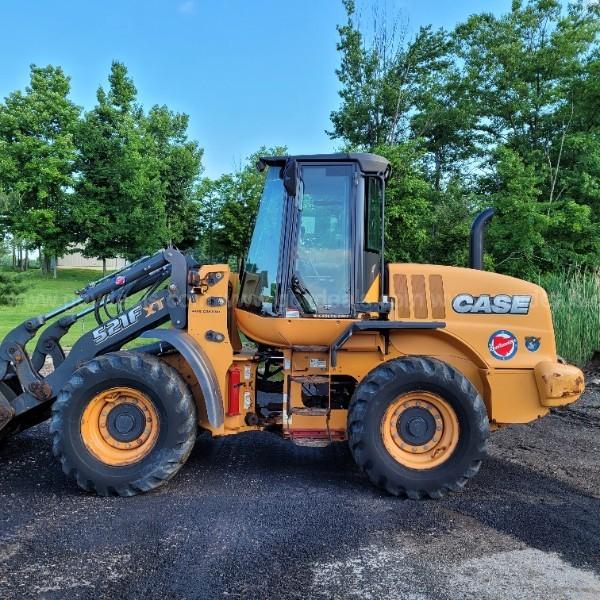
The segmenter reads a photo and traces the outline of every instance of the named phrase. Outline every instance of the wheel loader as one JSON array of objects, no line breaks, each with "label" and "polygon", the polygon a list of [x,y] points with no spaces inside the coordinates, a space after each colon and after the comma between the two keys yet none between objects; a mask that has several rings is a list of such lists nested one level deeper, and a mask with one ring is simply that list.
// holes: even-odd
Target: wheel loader
[{"label": "wheel loader", "polygon": [[[462,487],[480,469],[490,432],[504,425],[530,422],[578,399],[584,389],[583,373],[557,357],[550,307],[545,290],[529,282],[482,270],[484,229],[494,213],[489,209],[477,217],[471,231],[470,269],[424,264],[390,264],[384,260],[384,198],[391,167],[384,157],[363,153],[263,157],[256,167],[268,171],[247,259],[238,276],[225,264],[201,264],[171,246],[84,287],[69,304],[24,322],[7,335],[0,346],[0,435],[6,437],[49,418],[54,452],[65,473],[85,489],[103,495],[129,496],[157,488],[174,476],[186,461],[201,430],[217,437],[262,430],[307,447],[346,441],[357,464],[374,484],[398,496],[439,498]],[[65,352],[60,342],[71,326],[91,312],[98,323]]]}]

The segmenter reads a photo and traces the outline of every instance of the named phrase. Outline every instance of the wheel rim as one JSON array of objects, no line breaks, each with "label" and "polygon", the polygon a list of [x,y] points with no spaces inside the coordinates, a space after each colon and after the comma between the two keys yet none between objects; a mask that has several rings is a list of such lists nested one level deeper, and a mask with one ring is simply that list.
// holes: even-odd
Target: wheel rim
[{"label": "wheel rim", "polygon": [[159,418],[153,403],[144,393],[129,387],[116,387],[99,393],[90,400],[82,416],[80,427],[81,436],[85,446],[95,458],[106,464],[113,466],[124,466],[139,462],[151,451],[155,444],[159,433]]},{"label": "wheel rim", "polygon": [[424,391],[418,391],[401,395],[392,402],[385,412],[381,426],[381,434],[386,449],[396,461],[409,468],[419,470],[431,469],[443,463],[451,456],[457,445],[459,438],[459,424],[455,411],[447,401],[437,394]]}]

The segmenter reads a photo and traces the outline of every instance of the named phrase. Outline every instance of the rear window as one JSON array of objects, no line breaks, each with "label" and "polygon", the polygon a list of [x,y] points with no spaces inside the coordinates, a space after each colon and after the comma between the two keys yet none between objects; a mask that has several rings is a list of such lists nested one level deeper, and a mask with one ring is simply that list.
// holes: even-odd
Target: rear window
[{"label": "rear window", "polygon": [[380,179],[372,177],[366,179],[366,194],[367,202],[365,218],[365,228],[366,250],[374,252],[380,252],[382,241],[382,206],[383,200],[382,185]]}]

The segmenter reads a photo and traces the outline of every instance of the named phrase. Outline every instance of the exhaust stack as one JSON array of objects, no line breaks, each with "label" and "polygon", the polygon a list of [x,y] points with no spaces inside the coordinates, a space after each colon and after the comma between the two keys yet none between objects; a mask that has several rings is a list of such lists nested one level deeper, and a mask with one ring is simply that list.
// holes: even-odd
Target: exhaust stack
[{"label": "exhaust stack", "polygon": [[470,236],[470,268],[479,270],[483,270],[484,241],[486,228],[495,214],[495,208],[487,208],[477,215],[472,224]]}]

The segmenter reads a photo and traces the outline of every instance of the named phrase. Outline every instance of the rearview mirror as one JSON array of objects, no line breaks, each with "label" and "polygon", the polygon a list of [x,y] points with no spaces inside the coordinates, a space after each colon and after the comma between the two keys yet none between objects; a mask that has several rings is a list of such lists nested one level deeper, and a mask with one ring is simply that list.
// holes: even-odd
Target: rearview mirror
[{"label": "rearview mirror", "polygon": [[294,159],[288,159],[283,170],[283,178],[284,186],[288,196],[294,196],[296,195],[298,179],[298,170],[297,161]]}]

